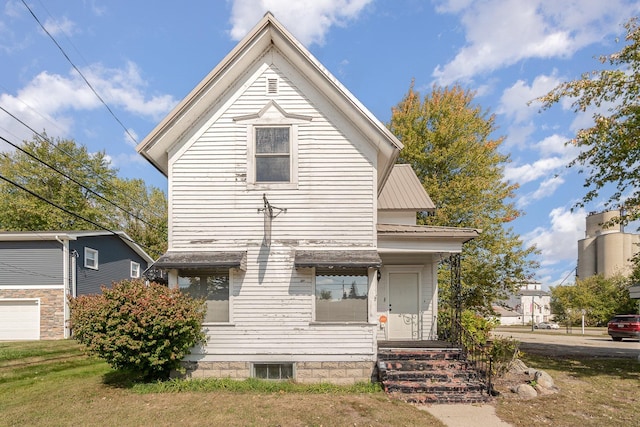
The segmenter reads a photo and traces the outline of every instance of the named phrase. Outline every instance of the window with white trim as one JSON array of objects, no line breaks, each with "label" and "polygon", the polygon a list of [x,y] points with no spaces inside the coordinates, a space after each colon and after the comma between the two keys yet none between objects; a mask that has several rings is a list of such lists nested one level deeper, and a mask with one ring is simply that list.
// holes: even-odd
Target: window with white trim
[{"label": "window with white trim", "polygon": [[334,272],[317,270],[315,278],[315,321],[322,322],[366,322],[368,317],[368,285],[369,281],[367,271],[352,271],[339,275]]},{"label": "window with white trim", "polygon": [[87,268],[97,270],[99,265],[98,262],[98,251],[94,249],[85,246],[84,251],[84,267]]},{"label": "window with white trim", "polygon": [[258,183],[286,183],[291,182],[291,130],[289,126],[279,127],[268,127],[258,126],[254,128],[255,158],[255,181]]},{"label": "window with white trim", "polygon": [[205,300],[206,308],[204,323],[229,322],[229,307],[230,299],[229,273],[227,269],[226,271],[196,272],[180,271],[178,278],[179,289],[183,292],[195,298],[200,298]]},{"label": "window with white trim", "polygon": [[133,278],[140,278],[140,264],[136,262],[131,261],[130,270],[130,277]]}]

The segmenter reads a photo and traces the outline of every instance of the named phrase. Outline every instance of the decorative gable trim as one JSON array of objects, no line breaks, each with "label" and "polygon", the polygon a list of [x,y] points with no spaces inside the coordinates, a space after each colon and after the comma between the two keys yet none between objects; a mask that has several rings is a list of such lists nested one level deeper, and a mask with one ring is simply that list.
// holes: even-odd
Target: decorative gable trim
[{"label": "decorative gable trim", "polygon": [[233,118],[233,122],[240,123],[244,122],[252,124],[258,122],[266,124],[285,123],[291,124],[309,122],[313,120],[313,117],[303,115],[288,113],[274,101],[270,100],[259,112],[253,114],[238,116]]}]

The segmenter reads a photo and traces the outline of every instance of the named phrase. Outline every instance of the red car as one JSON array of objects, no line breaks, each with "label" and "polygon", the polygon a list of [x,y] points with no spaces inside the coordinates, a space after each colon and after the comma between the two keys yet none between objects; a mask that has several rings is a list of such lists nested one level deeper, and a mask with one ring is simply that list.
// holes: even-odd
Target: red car
[{"label": "red car", "polygon": [[608,322],[608,333],[611,337],[613,341],[622,341],[623,338],[640,339],[640,314],[633,314],[631,315],[616,315],[613,319]]}]

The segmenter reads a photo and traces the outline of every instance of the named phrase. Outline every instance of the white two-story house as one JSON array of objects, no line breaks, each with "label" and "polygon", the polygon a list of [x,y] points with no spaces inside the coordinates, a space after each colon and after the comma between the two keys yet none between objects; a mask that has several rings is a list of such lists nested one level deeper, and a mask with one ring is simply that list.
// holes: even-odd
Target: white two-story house
[{"label": "white two-story house", "polygon": [[168,177],[169,223],[169,249],[153,266],[168,272],[169,285],[206,299],[207,311],[204,326],[208,340],[186,358],[190,376],[290,378],[303,382],[322,381],[345,383],[370,380],[380,341],[420,341],[437,339],[437,267],[448,255],[460,252],[464,242],[478,235],[477,229],[416,226],[416,213],[435,209],[409,165],[394,165],[403,145],[269,13],[138,146],[137,151]]}]

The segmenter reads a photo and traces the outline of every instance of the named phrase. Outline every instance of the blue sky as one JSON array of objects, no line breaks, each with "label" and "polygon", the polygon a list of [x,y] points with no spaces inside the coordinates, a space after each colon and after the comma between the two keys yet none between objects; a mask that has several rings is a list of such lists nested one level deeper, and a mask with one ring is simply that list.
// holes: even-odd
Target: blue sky
[{"label": "blue sky", "polygon": [[[621,49],[615,38],[624,39],[623,23],[640,12],[640,2],[620,0],[275,0],[177,1],[71,0],[30,0],[26,3],[120,120],[127,132],[100,102],[20,0],[6,0],[0,10],[0,105],[37,131],[45,130],[51,136],[74,139],[94,151],[105,150],[122,177],[143,178],[148,184],[166,189],[166,179],[136,153],[130,134],[139,142],[235,45],[269,9],[372,113],[385,123],[390,119],[391,108],[400,101],[412,82],[423,95],[435,84],[444,86],[456,83],[476,92],[476,104],[495,114],[499,128],[495,137],[506,137],[501,150],[512,158],[505,168],[505,178],[520,184],[514,201],[526,214],[511,224],[527,245],[536,244],[541,251],[538,278],[545,288],[565,280],[572,281],[577,257],[577,240],[584,237],[585,212],[602,210],[604,199],[574,212],[570,209],[583,193],[582,176],[565,166],[577,153],[564,144],[578,129],[589,126],[591,113],[574,114],[566,102],[542,114],[532,100],[561,83],[601,66],[594,58]],[[30,138],[32,132],[0,110],[0,135],[14,142]],[[0,141],[0,151],[10,147]]]}]

